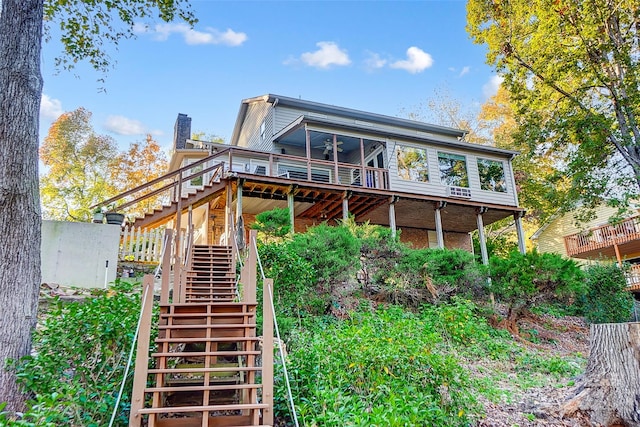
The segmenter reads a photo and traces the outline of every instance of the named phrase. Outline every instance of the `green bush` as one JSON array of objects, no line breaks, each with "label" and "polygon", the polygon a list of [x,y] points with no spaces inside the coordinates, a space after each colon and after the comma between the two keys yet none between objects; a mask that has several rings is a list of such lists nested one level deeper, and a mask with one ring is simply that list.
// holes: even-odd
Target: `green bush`
[{"label": "green bush", "polygon": [[471,253],[458,249],[413,249],[404,247],[391,268],[379,271],[375,281],[382,287],[378,291],[393,295],[400,293],[404,294],[401,298],[395,297],[394,302],[404,303],[411,299],[418,303],[426,301],[445,301],[457,294],[478,296],[486,293],[486,274],[483,266],[476,263]]},{"label": "green bush", "polygon": [[619,268],[616,264],[597,264],[589,267],[585,270],[587,291],[584,300],[584,313],[586,318],[589,323],[609,323],[624,322],[628,321],[631,317],[634,301],[632,293],[626,290],[627,284],[624,269]]},{"label": "green bush", "polygon": [[261,234],[260,239],[267,241],[279,241],[291,232],[291,222],[289,209],[284,208],[277,208],[257,214],[251,228],[256,230]]},{"label": "green bush", "polygon": [[315,271],[310,262],[301,257],[294,251],[290,242],[260,244],[258,249],[266,277],[272,278],[274,282],[274,302],[278,314],[295,317],[324,314],[330,300],[330,295],[317,286],[315,280]]},{"label": "green bush", "polygon": [[[40,324],[34,336],[33,355],[24,358],[16,365],[19,381],[26,392],[30,393],[35,397],[29,404],[29,408],[20,421],[13,421],[8,425],[25,426],[57,426],[61,425],[98,426],[107,425],[114,407],[125,369],[140,310],[140,288],[126,283],[118,284],[94,298],[85,301],[66,303],[58,301]],[[133,373],[131,368],[116,420],[116,425],[128,426],[128,410],[130,402]]]},{"label": "green bush", "polygon": [[558,254],[545,253],[541,254],[535,251],[524,254],[513,252],[506,258],[491,257],[490,262],[490,268],[492,281],[490,288],[498,300],[507,304],[509,308],[508,320],[515,321],[529,309],[544,303],[559,301],[569,302],[584,293],[584,275],[576,263],[572,260],[563,258]]},{"label": "green bush", "polygon": [[[355,314],[350,320],[326,325],[321,329],[308,330],[293,336],[289,346],[289,371],[293,381],[292,388],[298,402],[298,414],[302,425],[319,426],[468,426],[479,409],[470,389],[471,384],[465,372],[453,356],[439,352],[437,348],[442,339],[428,320],[404,311],[399,306],[382,310]],[[277,413],[281,416],[287,416],[284,385],[281,381],[276,384]]]},{"label": "green bush", "polygon": [[317,279],[326,283],[338,283],[352,276],[360,267],[360,254],[361,242],[344,226],[330,226],[324,223],[310,228],[303,234],[296,234],[292,240],[291,247],[294,252],[312,265],[315,271]]}]

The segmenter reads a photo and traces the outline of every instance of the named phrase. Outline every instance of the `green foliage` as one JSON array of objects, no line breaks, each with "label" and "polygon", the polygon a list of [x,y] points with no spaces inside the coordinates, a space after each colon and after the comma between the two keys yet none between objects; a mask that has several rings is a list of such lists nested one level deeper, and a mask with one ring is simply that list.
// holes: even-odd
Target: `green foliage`
[{"label": "green foliage", "polygon": [[588,322],[593,323],[609,323],[624,322],[628,321],[631,317],[634,301],[632,293],[627,290],[627,283],[624,269],[620,268],[615,264],[598,264],[588,267],[585,272],[587,292],[584,301],[584,313]]},{"label": "green foliage", "polygon": [[[455,249],[413,249],[404,247],[400,250],[400,255],[389,269],[381,271],[375,279],[387,293],[393,294],[399,291],[409,294],[418,290],[419,294],[416,302],[446,300],[456,293],[465,294],[483,294],[486,286],[486,277],[483,266],[476,263],[472,254],[463,250]],[[397,302],[401,302],[404,298],[400,298]]]},{"label": "green foliage", "polygon": [[315,271],[311,263],[298,255],[293,249],[291,243],[287,242],[260,244],[258,249],[266,277],[272,278],[274,282],[274,302],[278,315],[283,315],[289,317],[303,317],[312,315],[316,316],[324,314],[329,303],[330,295],[315,284]]},{"label": "green foliage", "polygon": [[[453,356],[439,352],[437,348],[441,340],[429,321],[395,306],[384,310],[354,314],[352,320],[326,325],[321,329],[306,331],[294,336],[289,346],[289,371],[292,377],[294,394],[299,397],[298,413],[302,425],[319,426],[398,426],[415,425],[468,426],[479,409],[471,391],[469,378]],[[284,383],[278,382],[276,411],[285,413]]]},{"label": "green foliage", "polygon": [[278,208],[263,212],[256,215],[255,221],[250,228],[257,230],[260,234],[260,238],[266,241],[279,241],[291,232],[291,223],[289,210],[285,208]]},{"label": "green foliage", "polygon": [[90,1],[78,0],[45,0],[44,5],[44,19],[47,24],[58,24],[65,53],[56,59],[56,66],[71,70],[78,61],[88,60],[92,67],[98,71],[107,72],[113,62],[106,52],[104,45],[112,44],[116,46],[123,39],[136,37],[136,26],[141,25],[141,21],[153,21],[157,19],[168,22],[178,19],[192,25],[197,22],[188,0],[121,0],[117,1],[103,0]]},{"label": "green foliage", "polygon": [[116,188],[108,178],[110,169],[117,154],[117,145],[111,137],[96,134],[91,125],[91,113],[83,108],[79,108],[74,111],[61,115],[51,126],[40,149],[40,158],[47,169],[40,179],[40,187],[44,218],[60,220],[83,221],[90,220],[92,213],[89,207],[115,194]]},{"label": "green foliage", "polygon": [[[34,355],[23,358],[16,366],[18,379],[24,390],[34,395],[35,399],[29,403],[29,409],[21,420],[12,424],[20,426],[56,426],[61,425],[100,426],[108,424],[122,380],[140,309],[140,288],[126,283],[120,283],[88,301],[65,303],[58,301],[42,322],[34,337]],[[133,374],[131,369],[117,417],[117,425],[124,426],[128,424],[128,410]]]},{"label": "green foliage", "polygon": [[298,255],[309,262],[314,268],[317,279],[326,283],[337,283],[346,279],[356,272],[360,267],[359,254],[360,256],[361,242],[344,226],[330,226],[324,223],[308,229],[306,233],[295,235],[291,243],[292,250]]},{"label": "green foliage", "polygon": [[567,302],[584,293],[583,274],[577,264],[572,260],[563,258],[559,255],[548,253],[541,254],[535,251],[524,254],[513,252],[506,258],[494,257],[490,259],[490,268],[492,281],[490,288],[497,299],[509,305],[509,320],[516,320],[525,310],[543,303],[558,301],[563,301]]},{"label": "green foliage", "polygon": [[637,54],[637,0],[621,0],[613,7],[608,0],[559,1],[551,5],[547,0],[521,0],[502,2],[472,0],[467,3],[467,30],[476,43],[487,44],[487,59],[504,79],[502,85],[509,91],[520,129],[515,135],[518,144],[526,145],[531,163],[553,165],[546,178],[533,181],[542,188],[535,196],[541,207],[569,207],[579,200],[586,206],[592,206],[604,197],[637,196],[640,174],[640,158],[637,154],[640,143],[640,129],[636,118],[640,113],[640,75],[637,71],[640,65],[640,58]]}]

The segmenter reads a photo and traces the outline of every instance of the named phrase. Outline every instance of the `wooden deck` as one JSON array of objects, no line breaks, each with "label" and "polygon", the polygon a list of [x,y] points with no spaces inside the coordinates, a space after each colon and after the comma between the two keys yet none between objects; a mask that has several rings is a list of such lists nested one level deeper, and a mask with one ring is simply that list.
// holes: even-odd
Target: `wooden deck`
[{"label": "wooden deck", "polygon": [[566,236],[564,240],[568,256],[585,259],[596,259],[602,257],[613,258],[619,255],[621,260],[625,260],[625,255],[637,253],[640,253],[640,217],[636,216],[625,220],[615,225],[608,224],[582,232]]}]

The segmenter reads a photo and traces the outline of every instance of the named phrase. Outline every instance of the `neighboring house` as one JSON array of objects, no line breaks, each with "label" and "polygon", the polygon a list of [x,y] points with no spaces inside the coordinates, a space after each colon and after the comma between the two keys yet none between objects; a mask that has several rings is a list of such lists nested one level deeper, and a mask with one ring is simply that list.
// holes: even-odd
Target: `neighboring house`
[{"label": "neighboring house", "polygon": [[609,222],[610,218],[616,215],[618,209],[604,205],[596,208],[594,218],[589,221],[578,224],[572,212],[561,215],[554,215],[539,229],[531,237],[539,252],[551,252],[575,259],[581,262],[592,261],[629,262],[631,266],[630,282],[634,289],[640,290],[640,219],[638,209],[634,209],[632,213],[622,221],[614,225]]},{"label": "neighboring house", "polygon": [[[136,226],[149,227],[172,221],[180,222],[178,228],[187,229],[184,224],[193,223],[196,243],[225,242],[240,218],[246,227],[253,222],[256,214],[278,207],[289,207],[296,231],[303,231],[309,226],[326,221],[333,223],[352,214],[357,222],[367,221],[401,231],[400,239],[417,247],[463,248],[472,251],[470,232],[506,217],[515,217],[521,250],[524,245],[520,218],[523,212],[518,203],[511,161],[517,152],[465,142],[465,131],[420,122],[275,95],[263,96],[242,100],[230,145],[190,140],[191,119],[181,113],[176,123],[171,170],[180,172],[178,179],[184,201],[173,198],[172,208],[165,207],[135,221]],[[182,217],[176,217],[175,212],[183,212]]]}]

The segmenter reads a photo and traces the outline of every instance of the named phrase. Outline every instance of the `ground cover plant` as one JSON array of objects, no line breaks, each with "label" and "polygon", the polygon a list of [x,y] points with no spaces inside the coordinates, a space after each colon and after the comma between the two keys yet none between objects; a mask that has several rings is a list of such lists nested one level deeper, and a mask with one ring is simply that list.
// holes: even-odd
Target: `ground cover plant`
[{"label": "ground cover plant", "polygon": [[[28,411],[19,419],[11,419],[7,413],[0,413],[0,425],[51,427],[67,425],[72,426],[103,426],[109,423],[121,384],[140,310],[140,286],[120,281],[106,290],[102,290],[83,301],[65,302],[59,300],[52,302],[40,322],[34,337],[33,354],[15,364],[21,386],[31,397]],[[131,368],[114,426],[128,426],[128,411],[133,374]]]}]

